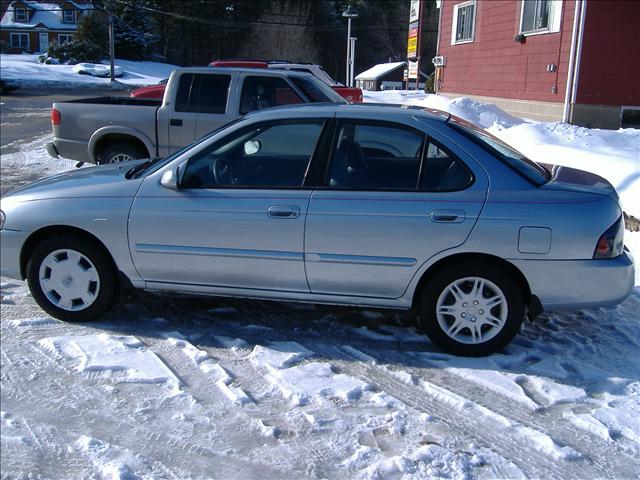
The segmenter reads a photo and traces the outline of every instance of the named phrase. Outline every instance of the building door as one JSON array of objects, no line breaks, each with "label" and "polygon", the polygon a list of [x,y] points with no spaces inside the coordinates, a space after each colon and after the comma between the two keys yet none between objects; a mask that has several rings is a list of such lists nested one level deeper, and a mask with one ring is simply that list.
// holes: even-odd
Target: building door
[{"label": "building door", "polygon": [[49,44],[49,34],[46,32],[40,32],[39,35],[39,52],[44,53],[46,52]]}]

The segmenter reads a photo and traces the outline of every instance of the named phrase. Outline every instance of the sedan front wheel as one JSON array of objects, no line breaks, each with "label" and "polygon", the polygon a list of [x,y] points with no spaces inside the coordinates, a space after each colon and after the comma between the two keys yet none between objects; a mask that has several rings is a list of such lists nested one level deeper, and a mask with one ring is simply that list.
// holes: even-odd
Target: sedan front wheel
[{"label": "sedan front wheel", "polygon": [[457,355],[478,356],[491,354],[506,345],[517,333],[522,323],[524,315],[523,294],[509,274],[498,268],[478,263],[468,264],[461,263],[449,267],[437,273],[423,291],[420,308],[420,325],[436,345],[446,351]]},{"label": "sedan front wheel", "polygon": [[111,260],[103,250],[84,238],[69,236],[56,236],[40,242],[34,249],[27,265],[27,279],[31,293],[41,308],[54,317],[66,321],[85,321],[93,319],[105,313],[114,303],[117,297],[117,276]]}]

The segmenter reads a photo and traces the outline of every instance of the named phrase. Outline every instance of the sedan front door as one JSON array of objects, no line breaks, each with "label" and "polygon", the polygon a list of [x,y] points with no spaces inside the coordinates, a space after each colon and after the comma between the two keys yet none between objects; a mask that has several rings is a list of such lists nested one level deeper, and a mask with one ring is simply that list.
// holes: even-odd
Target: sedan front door
[{"label": "sedan front door", "polygon": [[303,292],[309,291],[304,268],[304,228],[311,190],[303,188],[307,168],[323,129],[324,120],[267,121],[246,127],[194,154],[186,163],[177,191],[161,186],[154,174],[145,180],[133,204],[130,215],[129,234],[130,248],[135,265],[142,277],[148,282]]}]

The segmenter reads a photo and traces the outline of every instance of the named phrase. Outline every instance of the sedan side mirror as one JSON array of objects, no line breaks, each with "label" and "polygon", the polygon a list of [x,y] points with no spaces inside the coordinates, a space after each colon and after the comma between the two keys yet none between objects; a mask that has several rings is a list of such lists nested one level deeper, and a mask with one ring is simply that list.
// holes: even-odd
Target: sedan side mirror
[{"label": "sedan side mirror", "polygon": [[176,166],[164,172],[161,178],[160,183],[163,187],[177,191],[179,188],[178,184],[179,176],[179,167],[181,166]]}]

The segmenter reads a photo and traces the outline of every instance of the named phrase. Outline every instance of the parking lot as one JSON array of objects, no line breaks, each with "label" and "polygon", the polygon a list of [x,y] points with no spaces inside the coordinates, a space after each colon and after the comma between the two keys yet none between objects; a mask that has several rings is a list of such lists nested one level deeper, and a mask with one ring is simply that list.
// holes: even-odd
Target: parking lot
[{"label": "parking lot", "polygon": [[[476,360],[443,355],[414,327],[409,313],[316,305],[142,293],[124,301],[100,321],[70,325],[52,319],[37,307],[23,282],[2,278],[1,283],[2,478],[477,478],[634,478],[640,470],[640,368],[638,364],[640,295],[637,287],[631,297],[617,307],[544,315],[528,324],[503,353]],[[99,92],[21,91],[1,98],[1,149],[2,193],[50,173],[74,168],[74,162],[48,159],[42,147],[50,137],[49,113],[52,101],[90,96]]]}]

